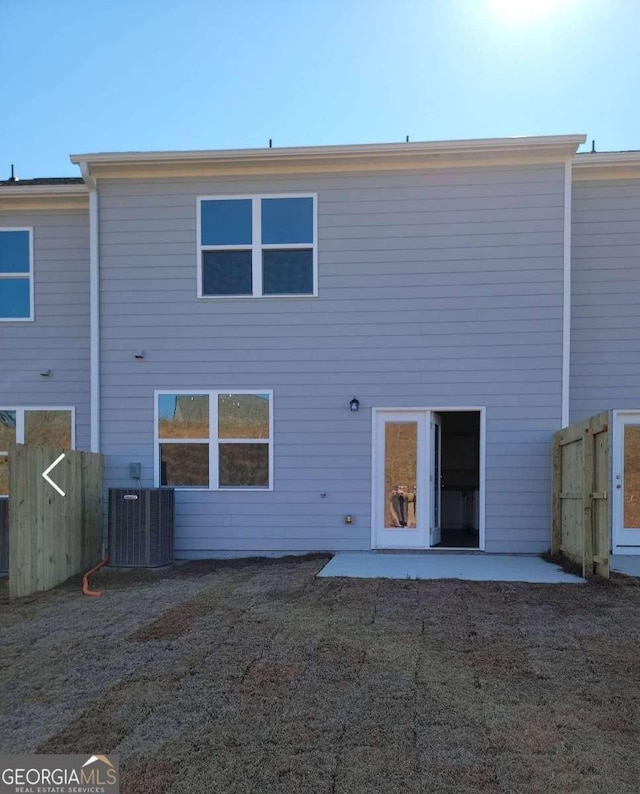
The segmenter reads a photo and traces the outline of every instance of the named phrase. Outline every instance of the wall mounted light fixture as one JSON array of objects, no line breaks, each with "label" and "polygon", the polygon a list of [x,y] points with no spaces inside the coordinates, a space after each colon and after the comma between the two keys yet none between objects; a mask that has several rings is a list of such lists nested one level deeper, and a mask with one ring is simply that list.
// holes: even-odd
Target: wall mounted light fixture
[{"label": "wall mounted light fixture", "polygon": [[355,397],[350,401],[349,406],[350,404],[350,410],[353,412],[357,412],[359,409],[359,404],[360,406],[359,400]]}]

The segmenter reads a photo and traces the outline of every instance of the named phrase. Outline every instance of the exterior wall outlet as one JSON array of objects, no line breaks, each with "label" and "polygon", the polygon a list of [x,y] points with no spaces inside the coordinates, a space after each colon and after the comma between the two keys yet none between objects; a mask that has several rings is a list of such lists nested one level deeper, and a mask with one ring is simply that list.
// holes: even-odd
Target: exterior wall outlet
[{"label": "exterior wall outlet", "polygon": [[355,516],[353,515],[348,514],[344,516],[344,523],[347,524],[353,524],[355,521]]}]

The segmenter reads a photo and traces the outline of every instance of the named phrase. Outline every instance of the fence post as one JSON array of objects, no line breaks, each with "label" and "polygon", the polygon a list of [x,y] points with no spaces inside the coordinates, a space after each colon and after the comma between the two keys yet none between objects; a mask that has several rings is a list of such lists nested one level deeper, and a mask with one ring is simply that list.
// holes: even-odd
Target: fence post
[{"label": "fence post", "polygon": [[562,545],[562,510],[560,497],[562,485],[562,455],[560,442],[561,438],[561,431],[555,433],[553,437],[552,454],[552,541],[551,550],[552,554],[556,554],[560,553]]},{"label": "fence post", "polygon": [[593,465],[594,449],[594,437],[589,427],[586,427],[583,434],[582,445],[583,491],[582,495],[584,519],[583,526],[583,575],[584,579],[593,574],[593,489],[594,469]]},{"label": "fence post", "polygon": [[609,498],[610,482],[610,429],[611,423],[609,413],[605,412],[591,418],[591,431],[593,435],[594,458],[593,463],[594,488],[592,505],[593,539],[593,559],[595,573],[604,578],[609,578],[609,546],[611,534],[611,510]]}]

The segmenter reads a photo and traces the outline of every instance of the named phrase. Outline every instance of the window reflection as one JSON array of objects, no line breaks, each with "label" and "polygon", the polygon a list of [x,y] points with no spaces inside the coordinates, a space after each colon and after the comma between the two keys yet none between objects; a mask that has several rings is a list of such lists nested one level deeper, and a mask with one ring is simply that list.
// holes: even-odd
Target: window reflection
[{"label": "window reflection", "polygon": [[25,415],[25,444],[71,449],[72,443],[72,415],[70,411],[35,410],[26,410]]},{"label": "window reflection", "polygon": [[16,443],[16,411],[0,411],[0,452],[6,452],[10,444]]},{"label": "window reflection", "polygon": [[218,434],[220,439],[267,439],[269,435],[269,395],[237,394],[220,394],[218,398]]},{"label": "window reflection", "polygon": [[209,395],[195,395],[165,394],[158,397],[159,438],[190,439],[195,438],[205,440],[209,438]]}]

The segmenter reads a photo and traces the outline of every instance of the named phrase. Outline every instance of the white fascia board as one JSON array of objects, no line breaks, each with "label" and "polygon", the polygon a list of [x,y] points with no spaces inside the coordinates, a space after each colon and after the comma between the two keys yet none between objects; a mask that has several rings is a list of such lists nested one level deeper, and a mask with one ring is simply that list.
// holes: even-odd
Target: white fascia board
[{"label": "white fascia board", "polygon": [[640,151],[632,151],[628,152],[617,152],[585,153],[577,154],[574,159],[573,168],[590,167],[598,167],[607,166],[612,164],[633,165],[640,165]]},{"label": "white fascia board", "polygon": [[88,189],[86,185],[80,184],[46,185],[20,185],[19,182],[10,186],[0,186],[0,197],[38,197],[77,196],[88,196]]},{"label": "white fascia board", "polygon": [[421,156],[445,157],[459,155],[506,155],[516,153],[531,154],[549,152],[571,156],[586,139],[586,135],[565,135],[561,136],[539,136],[424,142],[343,145],[224,150],[171,151],[147,152],[95,153],[70,155],[71,162],[77,164],[84,162],[94,165],[149,164],[158,164],[171,162],[280,161],[314,158],[330,160],[334,159],[383,156],[388,157]]},{"label": "white fascia board", "polygon": [[573,180],[621,178],[640,178],[640,151],[632,151],[630,152],[619,152],[587,153],[576,155],[573,159]]}]

